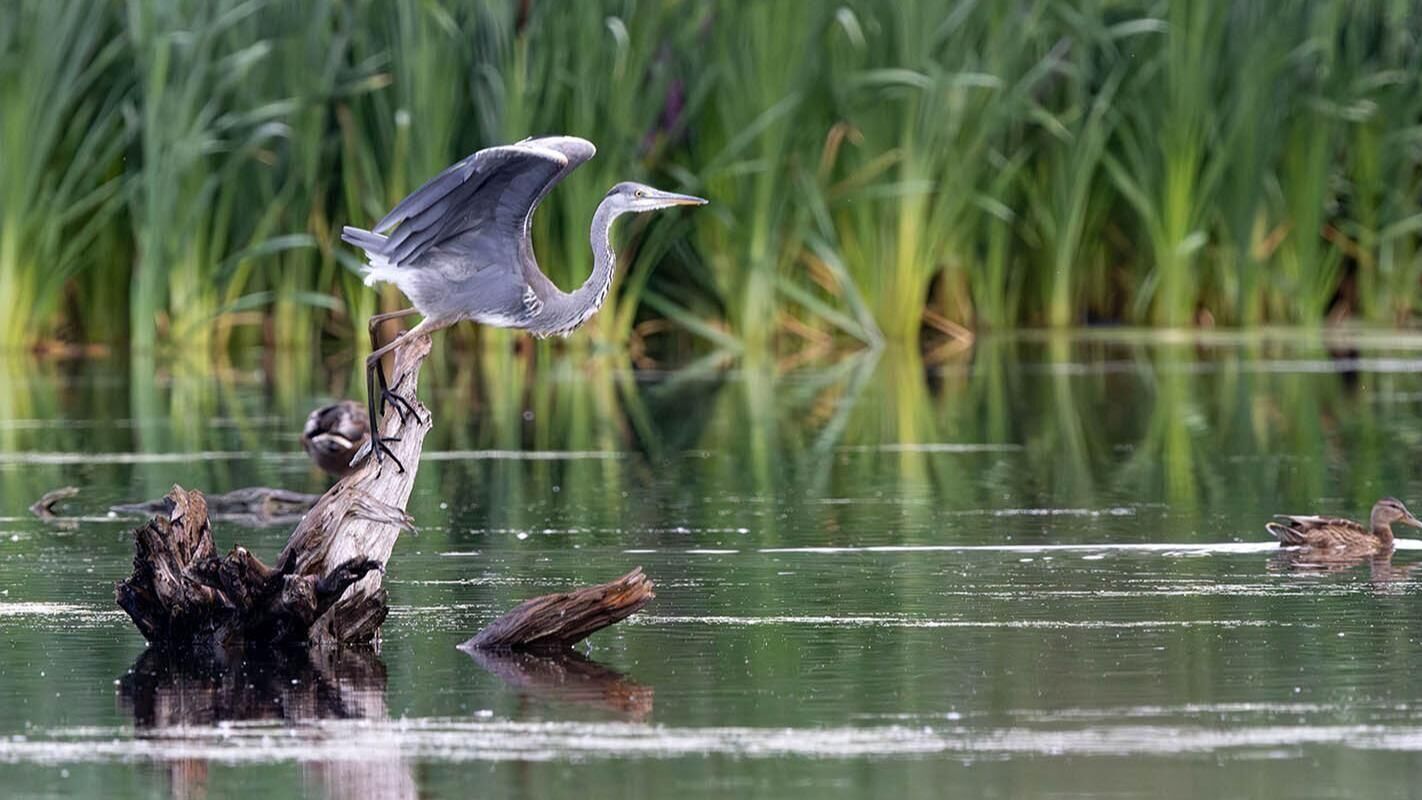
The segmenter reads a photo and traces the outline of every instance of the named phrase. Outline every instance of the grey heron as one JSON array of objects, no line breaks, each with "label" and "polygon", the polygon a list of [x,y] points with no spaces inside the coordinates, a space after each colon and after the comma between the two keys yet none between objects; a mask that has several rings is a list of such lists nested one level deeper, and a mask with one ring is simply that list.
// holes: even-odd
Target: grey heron
[{"label": "grey heron", "polygon": [[372,428],[368,443],[352,460],[356,464],[373,451],[378,463],[385,454],[403,469],[378,432],[377,389],[381,409],[388,401],[403,420],[415,408],[389,388],[380,359],[407,341],[466,320],[491,326],[525,330],[538,337],[570,334],[592,317],[605,301],[612,281],[616,258],[610,236],[612,224],[619,215],[708,202],[702,198],[659,190],[636,182],[623,182],[613,186],[596,209],[591,223],[592,273],[579,288],[565,293],[541,271],[535,258],[530,235],[533,212],[552,188],[597,151],[589,141],[569,135],[526,139],[513,144],[479,150],[438,174],[401,201],[369,231],[346,225],[341,239],[365,250],[368,262],[364,274],[366,284],[393,283],[414,307],[371,316],[372,345],[378,323],[418,312],[424,318],[403,335],[373,350],[366,363],[367,406]]}]

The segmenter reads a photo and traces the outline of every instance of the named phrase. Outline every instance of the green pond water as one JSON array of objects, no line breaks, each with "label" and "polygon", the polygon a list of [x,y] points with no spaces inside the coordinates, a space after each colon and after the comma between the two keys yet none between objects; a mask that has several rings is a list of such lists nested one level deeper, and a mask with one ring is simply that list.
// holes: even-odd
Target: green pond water
[{"label": "green pond water", "polygon": [[[1422,543],[1404,539],[1392,561],[1321,572],[1281,562],[1261,525],[1275,511],[1363,514],[1384,493],[1422,504],[1422,340],[1383,336],[1330,337],[1287,331],[1246,338],[1210,334],[1167,339],[1127,333],[991,339],[937,366],[891,351],[790,371],[734,359],[656,373],[627,373],[600,359],[567,357],[536,373],[509,362],[472,369],[453,356],[427,370],[423,393],[436,418],[411,504],[420,532],[400,539],[386,575],[393,606],[379,654],[348,652],[268,663],[255,658],[216,674],[143,656],[145,643],[113,601],[113,584],[130,569],[132,517],[108,515],[110,504],[160,497],[173,482],[214,492],[258,484],[316,491],[326,484],[301,455],[296,436],[307,411],[339,393],[349,374],[315,378],[277,359],[211,372],[117,361],[4,364],[0,407],[0,795],[24,797],[943,797],[1409,797],[1422,774],[1422,579],[1412,574]],[[612,578],[639,564],[657,582],[657,599],[635,618],[596,635],[571,659],[471,657],[454,646],[522,598]],[[292,526],[217,523],[217,544],[274,556]],[[37,521],[25,509],[44,491],[77,485],[63,523]]]}]

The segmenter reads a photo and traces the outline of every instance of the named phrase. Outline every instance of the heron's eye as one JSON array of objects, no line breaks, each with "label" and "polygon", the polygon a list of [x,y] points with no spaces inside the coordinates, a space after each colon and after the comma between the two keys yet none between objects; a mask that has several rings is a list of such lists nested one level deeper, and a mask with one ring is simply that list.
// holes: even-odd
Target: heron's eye
[{"label": "heron's eye", "polygon": [[646,196],[644,191],[639,189],[635,191],[635,196],[638,198],[642,198]]}]

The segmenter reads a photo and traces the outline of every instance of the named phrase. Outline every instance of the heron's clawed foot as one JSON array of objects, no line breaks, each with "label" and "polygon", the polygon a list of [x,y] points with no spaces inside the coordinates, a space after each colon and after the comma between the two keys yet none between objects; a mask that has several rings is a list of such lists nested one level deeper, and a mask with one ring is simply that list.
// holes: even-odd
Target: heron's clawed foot
[{"label": "heron's clawed foot", "polygon": [[395,409],[403,425],[410,417],[420,424],[426,424],[426,420],[422,419],[412,403],[407,399],[389,388],[382,388],[380,395],[380,411],[383,416],[387,404]]},{"label": "heron's clawed foot", "polygon": [[387,445],[387,443],[400,441],[399,437],[371,436],[357,451],[351,459],[350,466],[357,467],[364,463],[373,453],[378,464],[383,464],[384,457],[389,457],[402,474],[405,470],[402,463],[394,453]]},{"label": "heron's clawed foot", "polygon": [[383,458],[388,456],[402,474],[405,470],[402,463],[394,453],[387,445],[388,442],[399,441],[398,437],[372,437],[370,441],[374,443],[372,448],[378,464],[382,462]]},{"label": "heron's clawed foot", "polygon": [[395,391],[405,379],[403,375],[393,388],[388,383],[382,363],[376,359],[372,365],[375,373],[376,383],[379,389],[379,401],[378,405],[379,413],[383,417],[387,405],[394,407],[403,425],[410,417],[420,424],[427,424],[427,420],[421,418],[411,401],[400,395]]}]

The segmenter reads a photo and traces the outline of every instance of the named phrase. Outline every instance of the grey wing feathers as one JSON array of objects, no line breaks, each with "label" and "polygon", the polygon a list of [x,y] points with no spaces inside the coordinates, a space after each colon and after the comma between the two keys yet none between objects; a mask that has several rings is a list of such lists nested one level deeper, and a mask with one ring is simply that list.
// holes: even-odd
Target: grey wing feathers
[{"label": "grey wing feathers", "polygon": [[[390,266],[411,266],[431,249],[462,235],[471,234],[477,239],[483,230],[514,237],[527,234],[526,223],[538,203],[559,180],[596,151],[589,142],[573,137],[546,137],[478,151],[438,174],[397,204],[370,232],[350,227],[343,229],[343,239],[366,250],[373,259],[378,258]],[[508,258],[512,254],[504,252],[510,243],[498,243],[504,246],[462,247]],[[505,226],[524,222],[522,229]]]},{"label": "grey wing feathers", "polygon": [[557,183],[561,182],[566,176],[583,163],[591,159],[596,153],[596,149],[591,142],[577,137],[559,136],[550,136],[526,139],[519,143],[555,151],[563,155],[567,163],[554,177],[543,186],[530,205],[530,214]]}]

